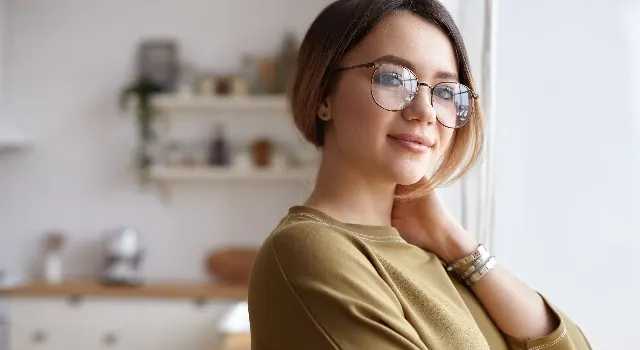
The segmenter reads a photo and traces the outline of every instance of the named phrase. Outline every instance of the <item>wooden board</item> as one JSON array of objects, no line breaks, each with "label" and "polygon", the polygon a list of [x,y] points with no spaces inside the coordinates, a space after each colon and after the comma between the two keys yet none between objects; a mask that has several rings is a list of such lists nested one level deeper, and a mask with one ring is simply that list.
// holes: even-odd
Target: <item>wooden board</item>
[{"label": "wooden board", "polygon": [[4,289],[0,288],[0,297],[94,297],[117,298],[179,298],[202,299],[217,299],[246,300],[248,292],[248,286],[232,286],[211,284],[159,283],[150,283],[139,286],[108,286],[91,281],[81,282],[67,282],[59,284],[33,283]]}]

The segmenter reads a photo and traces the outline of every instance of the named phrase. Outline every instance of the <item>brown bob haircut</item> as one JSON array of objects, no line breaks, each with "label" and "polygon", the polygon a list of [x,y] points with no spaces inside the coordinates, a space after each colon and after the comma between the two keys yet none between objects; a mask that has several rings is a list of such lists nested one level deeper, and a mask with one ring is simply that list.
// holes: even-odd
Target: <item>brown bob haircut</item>
[{"label": "brown bob haircut", "polygon": [[[448,10],[437,0],[338,0],[326,7],[313,22],[306,34],[300,48],[295,76],[290,94],[291,107],[295,125],[307,141],[319,147],[324,146],[324,122],[318,118],[317,113],[320,105],[329,94],[336,78],[336,71],[344,55],[357,45],[377,25],[389,16],[400,11],[408,11],[438,26],[450,40],[455,51],[460,82],[476,91],[470,68],[469,58],[460,32]],[[451,184],[466,174],[480,158],[484,141],[484,126],[482,114],[478,99],[474,99],[470,119],[462,128],[456,129],[449,146],[434,173],[426,182],[421,182],[419,186],[411,186],[410,190],[398,194],[398,198],[417,198],[440,186]]]}]

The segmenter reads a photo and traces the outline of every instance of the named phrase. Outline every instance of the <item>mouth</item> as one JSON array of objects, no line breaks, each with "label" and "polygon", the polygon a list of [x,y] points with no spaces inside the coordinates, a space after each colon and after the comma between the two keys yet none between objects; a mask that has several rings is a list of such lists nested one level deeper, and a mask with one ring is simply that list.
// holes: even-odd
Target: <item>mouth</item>
[{"label": "mouth", "polygon": [[423,135],[415,134],[404,133],[402,134],[397,134],[389,135],[389,138],[397,144],[405,149],[414,153],[423,154],[427,152],[434,146],[434,142],[430,139]]}]

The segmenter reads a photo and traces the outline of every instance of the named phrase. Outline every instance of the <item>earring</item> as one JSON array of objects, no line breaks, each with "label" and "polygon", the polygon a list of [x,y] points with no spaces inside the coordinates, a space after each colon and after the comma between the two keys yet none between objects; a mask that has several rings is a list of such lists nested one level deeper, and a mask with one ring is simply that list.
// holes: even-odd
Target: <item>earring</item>
[{"label": "earring", "polygon": [[324,112],[319,116],[319,120],[320,119],[324,121],[328,120],[327,119],[327,114],[328,113]]}]

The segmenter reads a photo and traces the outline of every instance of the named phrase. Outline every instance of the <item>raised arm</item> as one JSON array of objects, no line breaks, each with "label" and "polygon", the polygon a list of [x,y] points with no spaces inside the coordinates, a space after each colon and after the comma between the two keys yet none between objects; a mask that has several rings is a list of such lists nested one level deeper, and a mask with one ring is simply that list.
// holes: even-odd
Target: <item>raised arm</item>
[{"label": "raised arm", "polygon": [[[504,335],[513,349],[578,350],[589,350],[590,346],[578,327],[548,303],[538,294],[505,269],[499,262],[499,258],[490,261],[484,257],[475,268],[489,271],[470,287],[496,325]],[[393,224],[407,241],[425,250],[435,254],[449,266],[475,252],[479,245],[453,217],[435,191],[419,199],[412,201],[396,201],[392,215]],[[465,268],[455,269],[451,272],[462,276],[473,263],[464,263]],[[400,194],[409,188],[398,187]],[[480,277],[478,273],[474,278]]]},{"label": "raised arm", "polygon": [[[505,335],[511,348],[518,349],[574,350],[586,350],[591,349],[580,329],[539,295],[498,263],[470,287],[498,327]],[[459,228],[455,231],[447,234],[446,249],[442,249],[441,259],[450,265],[476,251],[478,244],[463,230]],[[485,260],[477,260],[481,264]]]}]

